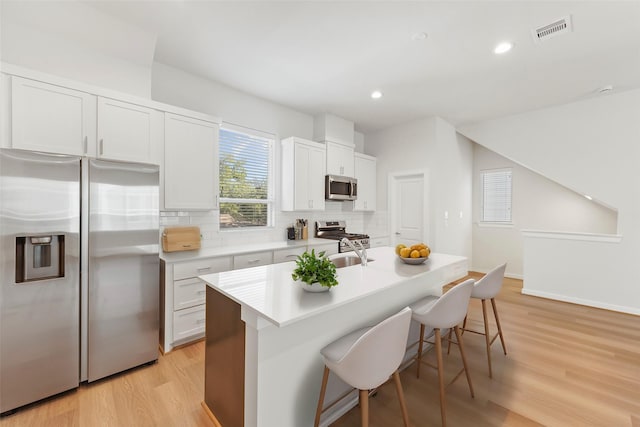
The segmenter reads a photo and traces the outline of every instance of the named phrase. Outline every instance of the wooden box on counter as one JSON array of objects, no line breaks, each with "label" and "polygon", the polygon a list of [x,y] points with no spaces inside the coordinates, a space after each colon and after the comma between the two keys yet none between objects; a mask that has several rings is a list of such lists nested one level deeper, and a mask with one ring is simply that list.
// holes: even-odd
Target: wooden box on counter
[{"label": "wooden box on counter", "polygon": [[201,245],[200,227],[171,227],[169,228],[165,228],[162,234],[162,246],[164,252],[170,252],[194,250],[200,249]]}]

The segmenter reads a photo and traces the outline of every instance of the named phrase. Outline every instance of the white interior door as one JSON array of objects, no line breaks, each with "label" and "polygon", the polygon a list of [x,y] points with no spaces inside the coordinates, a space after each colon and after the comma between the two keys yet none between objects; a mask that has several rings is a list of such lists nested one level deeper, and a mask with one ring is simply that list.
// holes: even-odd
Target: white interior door
[{"label": "white interior door", "polygon": [[425,215],[425,173],[415,173],[408,175],[392,175],[389,188],[391,192],[390,197],[390,207],[393,243],[395,245],[401,243],[408,246],[414,244],[420,243],[426,240],[425,235],[426,224]]}]

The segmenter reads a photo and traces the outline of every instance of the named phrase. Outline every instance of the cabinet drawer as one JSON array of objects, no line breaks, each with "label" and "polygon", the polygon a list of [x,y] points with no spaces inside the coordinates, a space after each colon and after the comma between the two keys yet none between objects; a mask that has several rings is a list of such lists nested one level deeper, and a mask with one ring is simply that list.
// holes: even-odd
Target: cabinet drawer
[{"label": "cabinet drawer", "polygon": [[173,341],[176,342],[181,341],[199,334],[204,334],[205,330],[206,314],[206,308],[204,304],[196,307],[189,308],[174,312],[173,317],[174,326],[173,337]]},{"label": "cabinet drawer", "polygon": [[273,260],[272,251],[262,252],[253,253],[249,254],[237,255],[233,257],[233,268],[234,270],[265,265],[272,264]]},{"label": "cabinet drawer", "polygon": [[305,253],[306,247],[298,247],[294,248],[286,249],[274,251],[273,256],[273,263],[279,263],[291,261],[295,261],[300,254]]},{"label": "cabinet drawer", "polygon": [[337,241],[329,244],[311,245],[308,246],[308,251],[310,252],[313,250],[315,250],[316,255],[323,251],[324,251],[326,256],[337,254],[339,250],[339,245]]},{"label": "cabinet drawer", "polygon": [[191,278],[187,279],[174,281],[174,310],[178,310],[191,307],[205,303],[206,291],[206,284],[198,278]]},{"label": "cabinet drawer", "polygon": [[173,279],[177,280],[195,277],[200,275],[231,270],[232,268],[232,257],[220,257],[218,258],[210,258],[193,261],[183,262],[174,264],[174,270]]},{"label": "cabinet drawer", "polygon": [[374,238],[370,239],[370,246],[373,248],[378,247],[389,246],[389,238],[387,237],[377,237],[379,238]]}]

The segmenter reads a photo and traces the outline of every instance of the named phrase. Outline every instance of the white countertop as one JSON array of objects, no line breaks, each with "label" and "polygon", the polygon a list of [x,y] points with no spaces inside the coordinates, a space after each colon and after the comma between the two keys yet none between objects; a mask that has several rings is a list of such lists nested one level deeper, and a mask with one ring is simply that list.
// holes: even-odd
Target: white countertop
[{"label": "white countertop", "polygon": [[[466,257],[443,254],[432,253],[427,261],[420,265],[407,265],[396,256],[393,247],[381,247],[368,250],[369,263],[365,268],[359,265],[337,269],[337,279],[340,284],[327,292],[317,293],[306,292],[290,277],[296,263],[289,262],[199,276],[210,287],[218,291],[276,325],[282,327],[395,286],[401,286],[406,280],[448,268],[459,263],[466,265]],[[352,253],[341,256],[356,256]]]},{"label": "white countertop", "polygon": [[207,248],[202,248],[198,250],[190,251],[172,252],[168,253],[164,252],[160,253],[160,258],[167,262],[177,262],[224,256],[259,252],[266,251],[303,247],[309,245],[315,245],[332,244],[337,245],[337,241],[315,238],[310,238],[306,240],[290,240],[271,242],[226,246]]}]

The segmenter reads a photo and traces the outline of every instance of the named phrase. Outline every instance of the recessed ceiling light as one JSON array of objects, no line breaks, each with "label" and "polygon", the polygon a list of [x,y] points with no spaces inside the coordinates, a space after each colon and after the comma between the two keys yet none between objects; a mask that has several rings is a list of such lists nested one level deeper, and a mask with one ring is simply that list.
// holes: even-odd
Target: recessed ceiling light
[{"label": "recessed ceiling light", "polygon": [[500,42],[494,49],[494,53],[497,54],[503,54],[511,50],[513,46],[513,43],[509,42]]},{"label": "recessed ceiling light", "polygon": [[382,97],[382,93],[380,91],[376,90],[371,93],[371,98],[376,99],[378,99]]},{"label": "recessed ceiling light", "polygon": [[588,195],[585,194],[584,197],[588,200],[592,200],[592,197]]},{"label": "recessed ceiling light", "polygon": [[427,39],[428,35],[427,33],[423,32],[417,32],[412,35],[412,39],[415,41],[423,40]]}]

